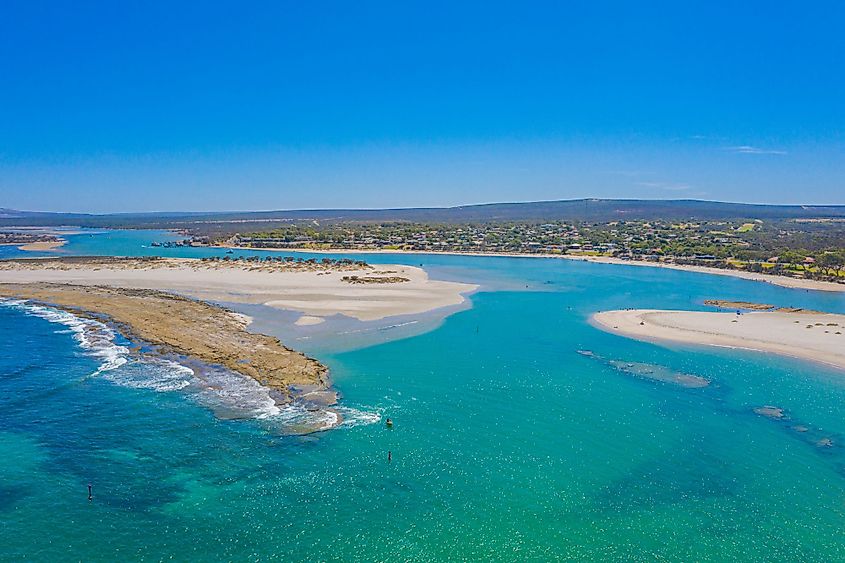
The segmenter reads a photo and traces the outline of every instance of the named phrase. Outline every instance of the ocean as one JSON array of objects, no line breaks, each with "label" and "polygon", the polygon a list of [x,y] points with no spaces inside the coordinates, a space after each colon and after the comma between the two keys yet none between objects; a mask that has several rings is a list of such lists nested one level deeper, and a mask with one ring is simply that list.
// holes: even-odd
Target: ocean
[{"label": "ocean", "polygon": [[[0,560],[255,560],[430,561],[460,559],[526,560],[829,561],[845,559],[845,374],[823,366],[748,351],[641,343],[605,333],[588,323],[594,311],[630,307],[706,310],[704,298],[747,300],[845,313],[845,294],[801,291],[725,277],[640,267],[592,264],[552,259],[408,255],[355,255],[374,263],[423,264],[433,277],[481,284],[466,306],[441,314],[367,324],[334,319],[317,327],[291,327],[291,318],[252,308],[258,328],[328,364],[348,422],[335,430],[298,437],[284,431],[296,413],[274,411],[258,386],[221,372],[216,394],[200,388],[183,366],[164,361],[138,362],[125,350],[131,343],[105,325],[9,300],[0,305]],[[100,231],[68,236],[67,254],[206,256],[221,250],[151,248],[148,243],[174,236],[160,231]],[[652,372],[696,375],[711,381],[705,388],[686,388],[642,375]],[[774,421],[753,411],[764,404],[783,408],[788,418]]]}]

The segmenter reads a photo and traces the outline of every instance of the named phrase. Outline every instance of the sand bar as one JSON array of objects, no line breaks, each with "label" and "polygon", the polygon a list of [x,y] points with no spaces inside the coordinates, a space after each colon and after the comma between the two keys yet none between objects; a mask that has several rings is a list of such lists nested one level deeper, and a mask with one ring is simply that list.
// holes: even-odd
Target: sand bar
[{"label": "sand bar", "polygon": [[293,323],[299,326],[308,326],[320,324],[326,321],[321,317],[317,317],[313,316],[303,315]]},{"label": "sand bar", "polygon": [[[41,282],[169,291],[204,300],[234,303],[262,304],[277,308],[297,311],[309,317],[324,317],[340,313],[363,321],[376,320],[395,315],[421,314],[431,310],[463,303],[465,294],[477,289],[476,285],[430,280],[423,269],[409,266],[387,265],[336,264],[233,261],[165,258],[159,259],[92,257],[0,261],[0,282],[21,284]],[[349,280],[355,276],[368,279],[379,278],[403,280],[389,283],[353,283]]]},{"label": "sand bar", "polygon": [[814,361],[845,369],[845,315],[803,311],[793,312],[752,312],[739,315],[733,313],[651,310],[621,310],[596,313],[593,317],[594,323],[601,329],[640,340],[673,342],[738,348],[772,353]]},{"label": "sand bar", "polygon": [[65,245],[67,241],[63,239],[52,241],[39,241],[26,244],[19,246],[19,250],[35,252],[45,252],[54,251]]}]

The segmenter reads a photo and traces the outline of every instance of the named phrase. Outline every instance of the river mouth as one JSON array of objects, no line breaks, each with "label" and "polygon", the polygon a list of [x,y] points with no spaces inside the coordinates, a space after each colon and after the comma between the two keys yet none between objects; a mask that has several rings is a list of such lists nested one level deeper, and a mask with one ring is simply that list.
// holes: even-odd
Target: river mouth
[{"label": "river mouth", "polygon": [[[338,409],[344,421],[334,430],[297,436],[297,421],[212,410],[187,390],[157,391],[116,385],[101,376],[42,401],[16,402],[0,418],[0,495],[7,554],[33,555],[110,560],[129,554],[160,561],[175,553],[198,561],[245,558],[315,560],[376,558],[432,561],[462,559],[576,559],[759,560],[772,555],[789,560],[840,560],[845,547],[842,535],[844,386],[841,375],[809,364],[730,349],[670,348],[631,340],[597,330],[586,322],[594,311],[629,307],[696,308],[709,296],[843,312],[840,298],[697,274],[547,260],[470,259],[444,256],[438,262],[493,271],[496,277],[525,276],[520,288],[476,292],[472,305],[422,334],[337,351],[315,334],[308,340],[279,339],[324,361],[342,395]],[[0,318],[7,339],[0,362],[8,361],[3,392],[18,393],[46,374],[30,364],[60,350],[82,355],[68,335],[51,339],[50,330],[69,328],[14,314]],[[710,380],[707,387],[691,388],[645,378],[575,354],[585,348],[622,363],[657,365]],[[345,406],[381,418],[354,426]],[[76,364],[87,378],[101,364],[86,360]],[[769,405],[784,415],[773,419],[752,410]],[[94,484],[94,501],[87,501],[87,483]],[[45,331],[22,334],[30,324]]]}]

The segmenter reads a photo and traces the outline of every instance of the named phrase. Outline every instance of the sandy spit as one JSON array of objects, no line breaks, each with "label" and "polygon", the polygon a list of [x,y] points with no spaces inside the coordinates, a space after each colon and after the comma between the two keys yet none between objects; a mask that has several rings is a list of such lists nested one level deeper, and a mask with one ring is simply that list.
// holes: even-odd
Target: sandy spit
[{"label": "sandy spit", "polygon": [[845,369],[845,315],[814,312],[752,312],[739,315],[734,313],[655,310],[620,310],[596,313],[592,318],[595,325],[604,330],[640,340],[670,342],[738,348],[771,353],[803,359]]},{"label": "sandy spit", "polygon": [[[41,282],[169,291],[207,301],[258,304],[299,312],[309,317],[325,317],[340,313],[365,322],[397,315],[420,314],[436,309],[464,303],[465,294],[478,289],[476,285],[431,280],[422,268],[398,265],[379,265],[377,270],[371,267],[339,268],[315,265],[303,270],[302,266],[268,265],[245,262],[209,262],[196,259],[160,259],[156,260],[97,258],[85,259],[55,259],[0,262],[0,283],[36,283]],[[400,283],[378,283],[352,284],[342,278],[354,275],[365,276],[401,277],[407,280]]]}]

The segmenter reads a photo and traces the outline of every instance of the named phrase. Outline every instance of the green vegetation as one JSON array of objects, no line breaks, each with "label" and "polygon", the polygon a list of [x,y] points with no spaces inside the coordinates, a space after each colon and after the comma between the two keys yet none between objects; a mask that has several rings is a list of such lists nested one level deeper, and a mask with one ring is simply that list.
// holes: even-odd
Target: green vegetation
[{"label": "green vegetation", "polygon": [[398,250],[428,252],[466,252],[610,256],[622,259],[670,262],[839,281],[845,279],[845,222],[833,219],[768,221],[741,219],[734,221],[632,221],[586,222],[558,221],[540,223],[520,222],[495,222],[456,224],[401,222],[357,222],[321,224],[315,221],[304,224],[291,224],[232,237],[224,241],[228,244],[257,248],[286,248],[360,250]]}]

